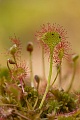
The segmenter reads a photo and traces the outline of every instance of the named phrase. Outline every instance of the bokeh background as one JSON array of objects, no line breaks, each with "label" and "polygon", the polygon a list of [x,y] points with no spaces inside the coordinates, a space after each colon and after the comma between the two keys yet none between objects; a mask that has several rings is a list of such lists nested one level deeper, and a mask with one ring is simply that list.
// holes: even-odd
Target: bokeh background
[{"label": "bokeh background", "polygon": [[[18,38],[19,37],[22,43],[23,49],[23,59],[27,59],[25,60],[28,61],[28,54],[26,51],[26,46],[28,41],[33,41],[35,38],[35,32],[40,29],[40,27],[41,25],[49,22],[50,23],[57,23],[64,27],[67,31],[68,32],[67,37],[68,35],[68,41],[70,41],[72,46],[72,49],[74,53],[80,54],[80,0],[0,0],[0,64],[4,66],[6,66],[6,60],[7,58],[4,53],[10,47],[11,43],[9,38],[10,36],[14,37],[14,32]],[[41,60],[40,49],[34,43],[33,61],[34,70],[34,74],[42,74],[41,71],[42,70],[41,65]],[[46,67],[46,75],[48,71],[48,70]],[[80,79],[77,80],[80,81]]]}]

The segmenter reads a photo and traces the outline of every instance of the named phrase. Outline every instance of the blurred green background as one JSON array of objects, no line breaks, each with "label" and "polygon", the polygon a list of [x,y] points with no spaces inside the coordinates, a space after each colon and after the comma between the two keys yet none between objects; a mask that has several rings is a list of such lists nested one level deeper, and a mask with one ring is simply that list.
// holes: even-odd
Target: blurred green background
[{"label": "blurred green background", "polygon": [[[6,58],[4,52],[5,54],[6,49],[9,49],[11,43],[9,38],[10,36],[14,37],[14,32],[18,38],[19,37],[22,43],[23,47],[23,58],[27,59],[26,45],[28,41],[32,41],[35,39],[35,35],[34,37],[36,31],[39,30],[41,25],[49,22],[50,23],[57,23],[64,27],[67,30],[68,34],[67,33],[68,39],[71,43],[73,52],[80,54],[80,0],[0,0],[0,64],[4,66],[5,64],[6,66]],[[35,71],[38,69],[39,73],[41,69],[40,67],[39,69],[39,65],[40,63],[38,61],[41,60],[41,59],[38,53],[40,51],[38,50],[35,54],[36,49],[40,49],[38,48],[34,48],[34,56],[33,54],[34,67],[37,64],[37,68]],[[37,60],[37,63],[36,62],[36,58]],[[37,55],[37,58],[36,57]]]}]

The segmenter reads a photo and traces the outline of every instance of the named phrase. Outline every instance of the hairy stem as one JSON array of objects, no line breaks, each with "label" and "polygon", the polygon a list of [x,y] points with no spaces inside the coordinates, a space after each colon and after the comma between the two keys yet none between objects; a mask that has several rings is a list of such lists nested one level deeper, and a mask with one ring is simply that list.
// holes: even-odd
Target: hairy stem
[{"label": "hairy stem", "polygon": [[52,73],[53,60],[53,50],[50,50],[50,64],[49,73],[48,80],[45,92],[43,96],[42,100],[40,104],[39,109],[41,109],[45,100],[47,94],[49,90],[50,84]]}]

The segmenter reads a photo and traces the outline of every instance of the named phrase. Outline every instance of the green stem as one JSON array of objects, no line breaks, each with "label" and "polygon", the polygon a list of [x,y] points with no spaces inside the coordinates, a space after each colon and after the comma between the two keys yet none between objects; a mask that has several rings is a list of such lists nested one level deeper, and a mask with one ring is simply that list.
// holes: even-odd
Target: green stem
[{"label": "green stem", "polygon": [[35,103],[33,107],[33,111],[34,110],[38,102],[39,98],[37,96]]},{"label": "green stem", "polygon": [[31,83],[31,87],[34,87],[33,77],[33,73],[32,64],[32,52],[30,52],[30,75]]},{"label": "green stem", "polygon": [[73,84],[76,71],[76,62],[74,62],[74,66],[73,73],[72,77],[71,82],[66,92],[70,93],[68,92],[70,91]]},{"label": "green stem", "polygon": [[45,92],[43,96],[42,100],[40,104],[39,109],[41,109],[45,100],[47,94],[49,90],[51,78],[52,72],[53,60],[53,50],[50,50],[50,68],[49,73],[48,80]]},{"label": "green stem", "polygon": [[18,68],[18,67],[15,55],[13,55],[13,58],[15,62],[16,67]]},{"label": "green stem", "polygon": [[62,73],[61,62],[59,65],[59,70],[60,68],[59,73],[59,89],[63,88],[62,87],[61,83],[62,85]]},{"label": "green stem", "polygon": [[9,70],[10,74],[10,77],[12,77],[12,72],[9,65],[9,58],[7,61],[7,66]]},{"label": "green stem", "polygon": [[58,68],[57,73],[55,77],[53,83],[52,81],[51,87],[52,87],[56,80],[60,71],[60,68]]},{"label": "green stem", "polygon": [[39,99],[39,95],[38,90],[39,92],[39,83],[41,82],[37,83],[37,94],[38,94],[34,105],[33,108],[34,110],[37,104]]},{"label": "green stem", "polygon": [[9,63],[9,58],[7,61],[7,66],[9,70],[10,74],[11,75],[12,75],[11,68],[10,70]]}]

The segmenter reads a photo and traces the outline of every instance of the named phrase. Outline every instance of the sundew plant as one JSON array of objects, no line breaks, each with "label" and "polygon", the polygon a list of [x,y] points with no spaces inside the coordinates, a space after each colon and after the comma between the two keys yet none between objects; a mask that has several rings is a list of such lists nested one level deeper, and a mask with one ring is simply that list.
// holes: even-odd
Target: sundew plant
[{"label": "sundew plant", "polygon": [[43,43],[42,44],[44,47],[44,49],[47,47],[46,51],[47,49],[49,50],[50,64],[50,68],[49,73],[47,86],[42,100],[39,108],[41,108],[43,104],[44,101],[49,89],[50,85],[51,78],[52,74],[53,61],[55,60],[56,63],[61,65],[62,59],[65,58],[63,57],[68,58],[69,54],[68,51],[69,51],[68,47],[69,49],[69,44],[66,40],[67,36],[66,38],[66,31],[59,25],[53,24],[52,26],[49,24],[45,25],[47,26],[43,25],[41,30],[39,32],[38,31],[36,35],[39,41]]},{"label": "sundew plant", "polygon": [[[38,42],[40,45],[42,49],[42,54],[43,76],[38,76],[36,72],[36,75],[33,74],[33,66],[32,59],[34,47],[34,45],[31,41],[27,43],[26,50],[29,54],[29,66],[27,66],[26,61],[25,59],[23,62],[21,54],[22,48],[20,40],[16,36],[13,38],[11,37],[10,39],[12,43],[12,45],[9,49],[8,51],[7,68],[0,68],[0,120],[57,120],[73,120],[80,119],[80,93],[79,91],[71,92],[71,90],[75,76],[76,72],[77,60],[79,56],[76,54],[72,54],[70,43],[66,40],[68,39],[66,30],[61,26],[58,24],[52,24],[52,26],[49,22],[48,24],[44,24],[42,25],[40,30],[36,32],[35,36],[36,42]],[[64,59],[65,59],[73,64],[73,71],[71,81],[69,85],[67,86],[67,90],[63,90],[62,85],[62,64]],[[48,78],[46,78],[45,71],[45,58],[44,54],[48,53],[46,54],[48,54],[49,63],[49,69]],[[53,66],[57,67],[56,71],[56,75],[52,81]],[[56,82],[58,77],[59,79],[59,86],[60,87],[56,88],[54,86],[55,80]],[[41,78],[44,82],[44,79],[47,79],[47,85],[45,82],[45,86],[41,86]],[[42,91],[41,93],[41,89],[45,89]]]}]

